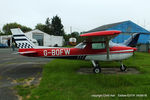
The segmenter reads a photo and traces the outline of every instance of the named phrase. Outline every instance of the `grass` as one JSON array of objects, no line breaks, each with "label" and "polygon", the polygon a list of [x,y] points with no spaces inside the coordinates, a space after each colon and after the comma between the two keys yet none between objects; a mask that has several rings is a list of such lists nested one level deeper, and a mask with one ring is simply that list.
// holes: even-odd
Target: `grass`
[{"label": "grass", "polygon": [[[54,60],[46,65],[45,66],[43,70],[43,74],[42,79],[39,86],[35,88],[31,87],[27,87],[19,86],[18,85],[17,90],[21,92],[18,94],[24,96],[24,100],[113,100],[124,99],[131,100],[129,99],[138,100],[145,99],[149,100],[150,98],[150,54],[146,53],[139,53],[139,52],[129,59],[124,61],[124,64],[128,66],[129,67],[134,67],[138,69],[141,73],[139,74],[90,74],[84,75],[78,74],[76,70],[77,70],[81,67],[90,67],[92,66],[91,62],[86,61],[68,60],[64,60],[60,59]],[[146,97],[128,97],[122,98],[117,96],[120,94],[145,94],[148,96]],[[118,66],[119,69],[120,64],[116,62],[101,62],[101,66],[106,67],[114,67]],[[112,94],[116,95],[115,97],[105,97],[101,98],[97,97],[92,97],[92,95],[98,95],[108,94]],[[31,95],[27,98],[25,97],[29,95]]]}]

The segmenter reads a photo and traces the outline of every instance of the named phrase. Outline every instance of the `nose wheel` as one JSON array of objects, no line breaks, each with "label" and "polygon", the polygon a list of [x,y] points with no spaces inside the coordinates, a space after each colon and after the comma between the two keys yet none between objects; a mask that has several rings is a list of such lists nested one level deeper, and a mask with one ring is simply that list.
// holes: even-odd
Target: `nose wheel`
[{"label": "nose wheel", "polygon": [[92,59],[92,63],[94,68],[93,67],[93,72],[97,74],[100,73],[101,73],[101,69],[99,65],[98,61],[93,61]]},{"label": "nose wheel", "polygon": [[126,71],[127,67],[121,62],[120,70],[123,72]]},{"label": "nose wheel", "polygon": [[99,73],[101,72],[101,68],[99,67],[94,67],[93,70],[93,72],[98,74]]}]

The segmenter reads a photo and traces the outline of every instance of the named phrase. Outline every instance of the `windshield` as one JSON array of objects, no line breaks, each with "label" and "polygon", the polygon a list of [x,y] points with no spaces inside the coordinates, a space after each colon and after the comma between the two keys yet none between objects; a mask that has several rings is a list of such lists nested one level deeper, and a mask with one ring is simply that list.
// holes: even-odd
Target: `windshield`
[{"label": "windshield", "polygon": [[86,47],[86,44],[82,42],[80,43],[76,46],[74,47],[77,48],[81,48],[82,49]]}]

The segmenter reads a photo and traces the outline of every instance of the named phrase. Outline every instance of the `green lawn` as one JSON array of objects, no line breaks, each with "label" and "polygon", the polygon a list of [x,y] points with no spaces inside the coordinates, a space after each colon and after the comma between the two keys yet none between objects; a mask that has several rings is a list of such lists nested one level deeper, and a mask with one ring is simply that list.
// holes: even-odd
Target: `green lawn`
[{"label": "green lawn", "polygon": [[[140,74],[92,74],[82,75],[77,73],[77,70],[81,67],[90,67],[92,66],[91,62],[87,61],[66,60],[58,59],[51,62],[44,66],[43,72],[42,79],[39,86],[33,88],[33,86],[29,87],[17,86],[16,89],[17,89],[19,94],[23,96],[25,100],[76,100],[101,100],[122,99],[131,99],[138,100],[145,99],[150,100],[150,54],[146,53],[136,53],[135,56],[134,56],[129,59],[124,61],[124,64],[128,66],[129,67],[136,67],[140,72]],[[147,97],[135,97],[119,98],[117,95],[119,94],[147,94]],[[118,67],[119,69],[120,64],[116,62],[101,62],[101,66],[106,67]],[[113,97],[105,97],[101,98],[97,97],[92,97],[92,95],[98,95],[109,94],[113,94],[117,96]],[[29,95],[28,99],[25,96]]]}]

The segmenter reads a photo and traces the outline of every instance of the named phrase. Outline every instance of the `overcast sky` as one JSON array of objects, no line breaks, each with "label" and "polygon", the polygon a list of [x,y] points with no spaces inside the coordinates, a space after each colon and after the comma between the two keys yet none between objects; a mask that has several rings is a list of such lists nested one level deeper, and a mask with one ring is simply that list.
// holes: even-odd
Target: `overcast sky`
[{"label": "overcast sky", "polygon": [[57,14],[62,20],[62,22],[64,26],[65,31],[69,33],[70,31],[70,27],[72,27],[72,30],[81,32],[82,31],[87,31],[89,30],[105,24],[113,23],[123,21],[130,20],[144,27],[149,30],[150,30],[150,0],[0,0],[0,29],[2,29],[2,26],[7,23],[14,22],[30,27],[34,29],[36,24],[38,23],[42,23],[44,24],[47,17],[51,18]]}]

